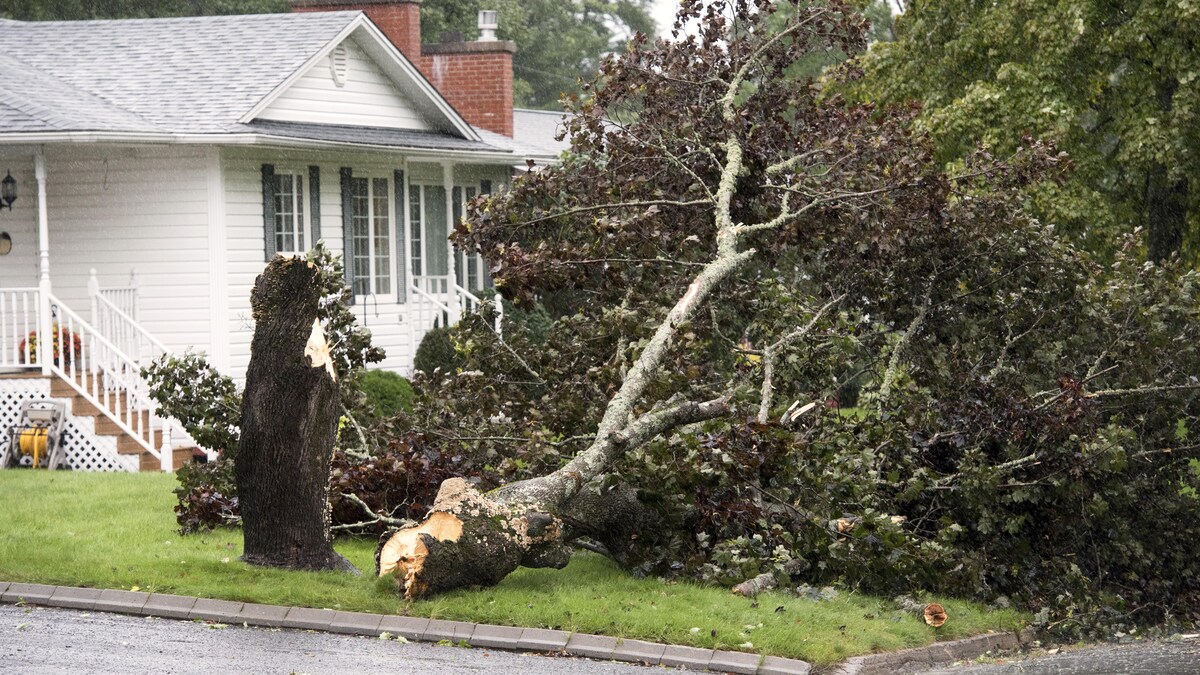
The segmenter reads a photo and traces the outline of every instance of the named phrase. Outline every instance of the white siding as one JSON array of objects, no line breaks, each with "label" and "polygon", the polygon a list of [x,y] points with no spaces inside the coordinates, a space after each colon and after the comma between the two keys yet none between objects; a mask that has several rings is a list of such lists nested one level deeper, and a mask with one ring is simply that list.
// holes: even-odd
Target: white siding
[{"label": "white siding", "polygon": [[32,154],[10,154],[0,151],[0,180],[10,172],[17,184],[18,195],[10,210],[0,210],[0,231],[8,233],[12,240],[12,251],[6,256],[0,257],[0,288],[25,288],[36,287],[38,283],[37,189],[34,174]]},{"label": "white siding", "polygon": [[[203,147],[155,146],[127,147],[105,146],[53,146],[46,149],[47,183],[51,280],[55,295],[82,316],[90,319],[90,302],[87,292],[89,270],[95,267],[102,287],[126,286],[134,269],[140,285],[141,319],[147,329],[172,349],[180,350],[193,345],[206,350],[210,339],[207,228],[208,195]],[[22,235],[20,267],[29,270],[18,275],[4,274],[4,285],[36,285],[36,228]],[[21,180],[22,199],[16,204],[29,210],[36,207],[36,185],[31,172]],[[37,211],[22,212],[21,222],[35,226]],[[26,246],[33,248],[33,257],[26,256]]]},{"label": "white siding", "polygon": [[347,64],[345,83],[340,87],[334,82],[329,57],[316,63],[263,111],[258,115],[258,119],[300,122],[427,130],[431,128],[409,101],[371,59],[350,38],[342,43],[346,48]]},{"label": "white siding", "polygon": [[[229,330],[232,373],[241,378],[248,364],[253,328],[249,297],[255,278],[265,268],[262,206],[261,165],[267,163],[275,165],[277,171],[284,167],[293,169],[316,165],[320,167],[321,189],[321,235],[328,249],[338,253],[343,253],[340,167],[351,166],[356,175],[374,173],[391,177],[394,170],[403,167],[400,157],[392,161],[368,155],[347,156],[316,153],[283,155],[266,151],[228,150],[224,157],[228,238],[229,300]],[[409,370],[415,349],[404,306],[391,300],[355,305],[354,310],[360,322],[372,331],[374,343],[385,348],[387,360],[374,366],[404,372]],[[396,263],[394,244],[392,250],[393,276]],[[397,223],[397,231],[404,223]]]},{"label": "white siding", "polygon": [[[332,251],[343,252],[339,167],[348,166],[358,175],[392,176],[395,169],[406,168],[403,157],[369,153],[309,152],[202,146],[49,146],[46,151],[51,277],[55,294],[84,317],[91,316],[87,287],[90,269],[97,269],[102,287],[124,286],[135,269],[140,284],[142,320],[149,331],[178,353],[192,347],[213,354],[229,354],[224,371],[241,381],[248,363],[253,326],[248,298],[255,279],[265,266],[261,165],[306,173],[309,165],[321,167],[321,236]],[[0,153],[4,171],[11,169],[20,191],[12,212],[0,212],[0,229],[13,238],[13,252],[0,259],[0,287],[33,287],[37,285],[36,184],[31,153]],[[405,303],[383,300],[357,304],[353,310],[388,356],[378,367],[408,372],[419,336]],[[462,167],[456,170],[456,182],[467,184],[489,177],[498,190],[506,180],[506,167]],[[440,183],[441,165],[415,162],[407,167],[410,180]],[[406,261],[393,242],[391,257],[393,280]],[[407,228],[407,209],[394,225],[393,238],[402,238]],[[223,213],[209,213],[224,203]],[[212,279],[213,269],[224,278]]]},{"label": "white siding", "polygon": [[[222,163],[225,173],[229,320],[228,329],[231,359],[230,373],[241,379],[248,364],[253,328],[249,298],[255,278],[265,268],[261,175],[263,163],[273,164],[277,170],[306,170],[309,165],[320,166],[321,188],[321,234],[329,250],[343,253],[340,167],[351,167],[356,175],[393,175],[393,170],[405,168],[403,159],[363,153],[295,153],[250,149],[223,150]],[[409,373],[420,332],[415,330],[406,304],[381,300],[357,304],[353,309],[360,323],[372,331],[374,343],[386,350],[387,358],[375,367]],[[507,167],[464,168],[456,172],[456,178],[476,182],[481,178],[490,178],[497,190],[507,182]],[[410,180],[429,179],[441,175],[440,164],[414,163],[408,166]],[[395,271],[407,261],[396,256],[396,246],[393,240],[392,253],[393,279],[398,279]],[[403,219],[394,224],[393,237],[402,237],[408,223]]]}]

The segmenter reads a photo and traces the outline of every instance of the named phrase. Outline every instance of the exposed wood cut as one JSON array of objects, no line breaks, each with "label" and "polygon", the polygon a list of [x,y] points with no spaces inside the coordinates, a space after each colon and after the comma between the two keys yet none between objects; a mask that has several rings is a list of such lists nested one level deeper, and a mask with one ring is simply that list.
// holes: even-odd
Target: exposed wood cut
[{"label": "exposed wood cut", "polygon": [[395,573],[406,589],[414,589],[415,594],[423,594],[419,580],[429,551],[422,535],[431,537],[436,541],[458,541],[463,531],[463,522],[451,513],[436,511],[417,527],[397,531],[394,535],[387,539],[379,551],[378,560],[378,576]]},{"label": "exposed wood cut", "polygon": [[932,603],[925,606],[923,613],[924,619],[927,624],[935,628],[941,627],[947,621],[947,615],[943,606],[937,603]]}]

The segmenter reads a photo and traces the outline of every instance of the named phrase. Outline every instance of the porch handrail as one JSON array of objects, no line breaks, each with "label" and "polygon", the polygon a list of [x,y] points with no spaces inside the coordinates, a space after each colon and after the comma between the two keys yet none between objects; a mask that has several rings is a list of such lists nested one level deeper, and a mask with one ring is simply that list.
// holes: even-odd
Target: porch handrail
[{"label": "porch handrail", "polygon": [[[112,335],[111,341],[127,347],[132,344],[136,349],[123,349],[122,351],[137,360],[141,359],[143,345],[137,341],[144,340],[151,349],[151,359],[171,353],[169,348],[152,334],[139,322],[106,297],[102,292],[94,296],[93,321],[110,330],[101,330],[101,334]],[[132,341],[127,343],[123,338],[127,338]]]},{"label": "porch handrail", "polygon": [[481,300],[467,289],[454,282],[454,288],[455,294],[461,313],[472,312],[476,312],[483,304]]},{"label": "porch handrail", "polygon": [[28,338],[29,334],[36,335],[40,324],[38,293],[38,287],[23,287],[19,288],[0,288],[0,366],[33,368],[41,366],[37,350]]},{"label": "porch handrail", "polygon": [[[171,422],[157,414],[157,404],[148,394],[148,389],[140,374],[140,365],[51,293],[48,300],[58,324],[52,336],[53,355],[50,359],[50,369],[109,420],[130,437],[144,450],[159,460],[162,470],[166,472],[172,471]],[[161,433],[160,443],[156,447],[154,436],[156,431]],[[46,349],[41,349],[38,357],[45,358]]]},{"label": "porch handrail", "polygon": [[98,295],[136,321],[140,319],[139,304],[140,290],[138,284],[122,287],[111,287],[101,288],[96,277],[96,270],[92,269],[89,284],[89,295]]},{"label": "porch handrail", "polygon": [[[469,290],[455,283],[454,288],[458,301],[461,314],[480,311],[485,302]],[[502,326],[504,313],[501,293],[496,290],[493,302],[496,309],[493,322],[493,329],[499,338],[503,339]]]},{"label": "porch handrail", "polygon": [[91,312],[92,324],[107,338],[136,361],[141,363],[142,359],[151,360],[170,353],[169,349],[142,326],[138,315],[139,289],[135,272],[131,272],[130,286],[101,288],[95,268],[90,270],[88,293],[92,301]]},{"label": "porch handrail", "polygon": [[433,304],[442,312],[449,315],[451,308],[450,304],[444,302],[433,294],[425,290],[415,283],[409,283],[409,290],[416,295]]}]

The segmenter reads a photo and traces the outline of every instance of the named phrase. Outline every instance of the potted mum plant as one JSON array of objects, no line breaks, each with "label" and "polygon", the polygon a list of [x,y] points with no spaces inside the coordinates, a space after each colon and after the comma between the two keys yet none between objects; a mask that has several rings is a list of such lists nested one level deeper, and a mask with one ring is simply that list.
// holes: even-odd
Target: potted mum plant
[{"label": "potted mum plant", "polygon": [[[51,327],[52,343],[52,353],[53,363],[61,367],[67,366],[81,358],[82,354],[82,345],[80,337],[75,333],[56,323]],[[39,348],[37,332],[32,330],[20,343],[18,347],[22,363],[37,361]]]}]

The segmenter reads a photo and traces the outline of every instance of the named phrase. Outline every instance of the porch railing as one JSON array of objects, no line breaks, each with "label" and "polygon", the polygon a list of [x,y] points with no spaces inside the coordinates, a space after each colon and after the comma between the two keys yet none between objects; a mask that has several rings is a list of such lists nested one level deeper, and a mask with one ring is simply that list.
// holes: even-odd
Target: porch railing
[{"label": "porch railing", "polygon": [[0,289],[0,368],[31,367],[40,365],[36,343],[36,339],[30,340],[31,335],[36,338],[40,317],[37,287],[30,288],[8,288]]},{"label": "porch railing", "polygon": [[411,297],[408,303],[411,307],[409,314],[413,324],[421,334],[415,339],[414,346],[427,330],[434,328],[447,326],[458,320],[457,303],[450,296],[451,281],[448,276],[414,276],[409,288]]},{"label": "porch railing", "polygon": [[101,288],[99,282],[96,269],[90,269],[88,288],[89,296],[99,296],[106,300],[110,306],[117,308],[136,322],[140,320],[140,287],[135,270],[131,270],[129,282],[127,286]]},{"label": "porch railing", "polygon": [[[409,288],[412,299],[408,302],[411,306],[410,316],[419,333],[414,339],[417,344],[424,333],[433,328],[449,326],[457,322],[464,314],[478,312],[486,302],[467,289],[461,286],[449,275],[414,276]],[[496,292],[494,301],[497,309],[494,320],[494,329],[498,335],[502,335],[503,307],[500,294]]]},{"label": "porch railing", "polygon": [[38,349],[40,358],[46,358],[47,353],[52,354],[50,369],[125,434],[134,439],[141,448],[159,460],[162,471],[172,471],[171,421],[157,415],[157,404],[148,394],[148,388],[140,373],[140,365],[98,330],[51,294],[49,300],[52,315],[57,318],[51,330],[51,350]]},{"label": "porch railing", "polygon": [[117,349],[138,364],[145,365],[165,354],[171,353],[169,349],[142,326],[138,316],[139,299],[136,278],[132,275],[131,285],[127,287],[101,288],[94,268],[89,279],[88,289],[91,300],[91,313],[92,323],[100,334],[115,345]]}]

